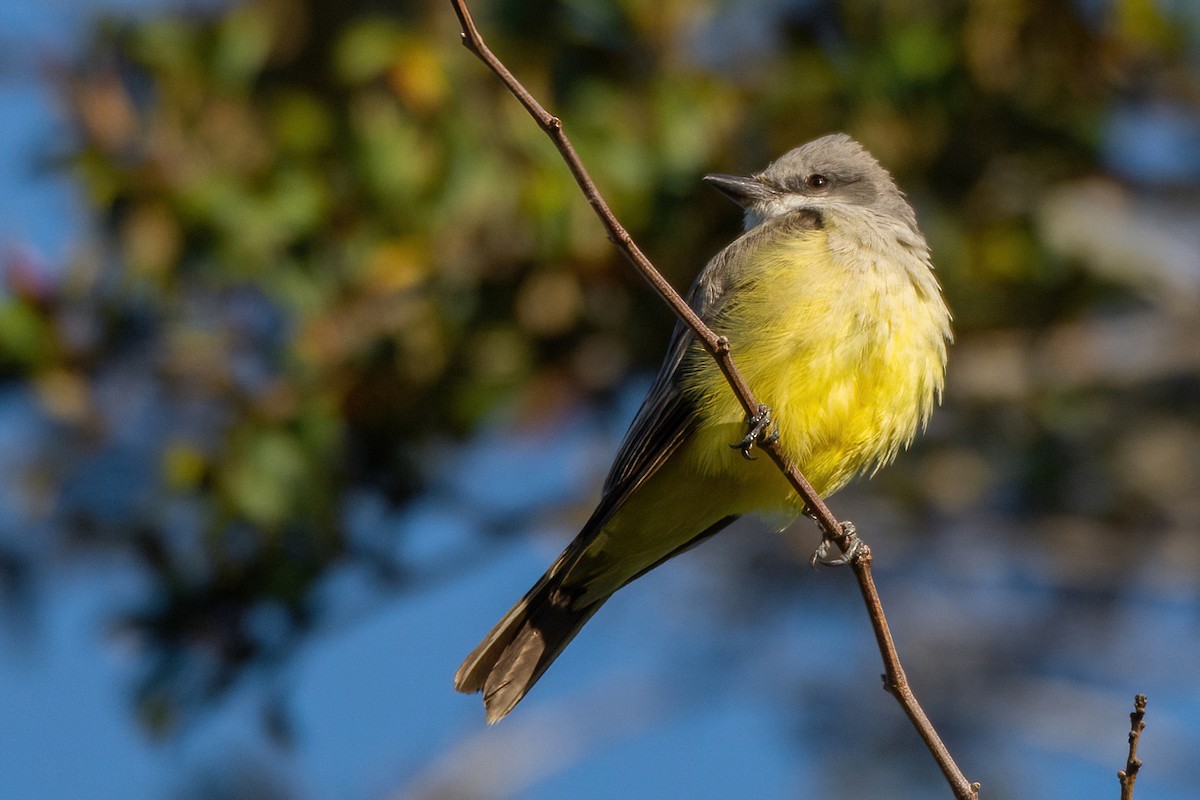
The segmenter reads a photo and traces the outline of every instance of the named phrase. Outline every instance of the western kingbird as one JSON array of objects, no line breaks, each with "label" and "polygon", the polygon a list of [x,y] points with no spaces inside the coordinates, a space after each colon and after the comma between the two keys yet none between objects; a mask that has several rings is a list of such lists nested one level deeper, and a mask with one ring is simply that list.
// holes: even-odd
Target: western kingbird
[{"label": "western kingbird", "polygon": [[[951,321],[913,210],[888,173],[862,146],[845,134],[833,134],[797,147],[751,178],[710,174],[704,179],[744,209],[744,232],[710,261],[691,286],[689,303],[712,330],[730,340],[734,361],[759,401],[772,409],[780,447],[823,497],[838,490],[855,475],[887,464],[927,420],[942,391]],[[605,483],[600,502],[582,530],[531,590],[505,615],[457,670],[454,686],[463,693],[482,691],[489,725],[510,712],[593,614],[620,588],[750,512],[799,515],[804,505],[770,459],[745,460],[733,444],[744,438],[745,413],[713,360],[681,322],[676,326],[663,364],[627,433]]]}]

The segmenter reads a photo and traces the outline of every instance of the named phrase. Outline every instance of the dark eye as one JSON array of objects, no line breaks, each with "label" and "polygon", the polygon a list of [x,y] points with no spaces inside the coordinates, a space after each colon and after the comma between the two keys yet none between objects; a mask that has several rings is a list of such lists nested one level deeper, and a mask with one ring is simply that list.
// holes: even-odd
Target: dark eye
[{"label": "dark eye", "polygon": [[805,181],[807,188],[814,190],[819,190],[825,188],[830,183],[826,176],[819,174],[810,174]]}]

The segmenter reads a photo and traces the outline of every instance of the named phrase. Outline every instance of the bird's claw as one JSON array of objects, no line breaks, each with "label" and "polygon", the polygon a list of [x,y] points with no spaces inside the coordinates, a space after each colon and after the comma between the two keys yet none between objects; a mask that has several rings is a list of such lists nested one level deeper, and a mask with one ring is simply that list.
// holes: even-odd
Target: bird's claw
[{"label": "bird's claw", "polygon": [[821,566],[828,566],[832,567],[853,564],[871,552],[857,535],[855,525],[849,521],[840,522],[841,531],[847,541],[847,548],[843,551],[830,536],[824,534],[821,543],[815,550],[810,558],[810,566],[814,568]]},{"label": "bird's claw", "polygon": [[756,443],[763,445],[773,444],[779,437],[779,432],[777,428],[767,432],[772,426],[771,411],[768,406],[759,404],[757,413],[747,418],[746,423],[748,427],[747,434],[737,443],[730,445],[731,448],[739,450],[746,460],[756,460],[750,453]]}]

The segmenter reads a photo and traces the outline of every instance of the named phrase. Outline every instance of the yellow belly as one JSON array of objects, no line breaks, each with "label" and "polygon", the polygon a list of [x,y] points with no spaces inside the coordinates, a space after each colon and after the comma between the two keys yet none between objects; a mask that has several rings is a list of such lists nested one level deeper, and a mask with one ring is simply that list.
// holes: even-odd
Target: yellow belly
[{"label": "yellow belly", "polygon": [[[884,262],[870,250],[854,265],[833,259],[825,232],[817,231],[768,246],[754,255],[758,273],[739,294],[739,300],[713,321],[714,328],[731,341],[733,359],[760,403],[770,406],[783,449],[822,495],[833,493],[856,474],[889,462],[925,422],[942,387],[948,316],[939,294],[914,281],[910,269],[928,269],[905,252],[896,255],[914,259],[911,265]],[[764,479],[728,444],[740,440],[745,428],[744,413],[710,357],[694,351],[685,374],[685,390],[695,401],[702,424],[686,453],[697,473],[725,477],[737,485]],[[768,482],[770,498],[748,487],[753,503],[765,502],[765,508],[799,510],[793,493],[782,479]]]}]

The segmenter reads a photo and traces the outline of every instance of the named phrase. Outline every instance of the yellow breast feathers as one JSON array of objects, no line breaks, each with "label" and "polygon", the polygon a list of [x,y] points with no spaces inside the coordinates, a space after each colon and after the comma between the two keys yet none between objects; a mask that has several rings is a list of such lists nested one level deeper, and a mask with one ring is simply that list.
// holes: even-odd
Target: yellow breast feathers
[{"label": "yellow breast feathers", "polygon": [[[738,277],[736,300],[721,308],[710,324],[731,342],[734,361],[759,401],[771,407],[783,449],[822,495],[835,491],[859,471],[872,470],[891,460],[927,419],[942,390],[950,317],[929,267],[923,243],[913,248],[892,237],[860,234],[875,230],[850,224],[830,225],[827,217],[825,228],[804,231],[788,227],[746,240],[746,245],[730,255],[729,269]],[[745,472],[744,460],[726,445],[739,440],[745,415],[709,356],[695,351],[684,375],[684,389],[695,402],[702,422],[699,438],[714,440],[693,450],[705,473]]]}]

